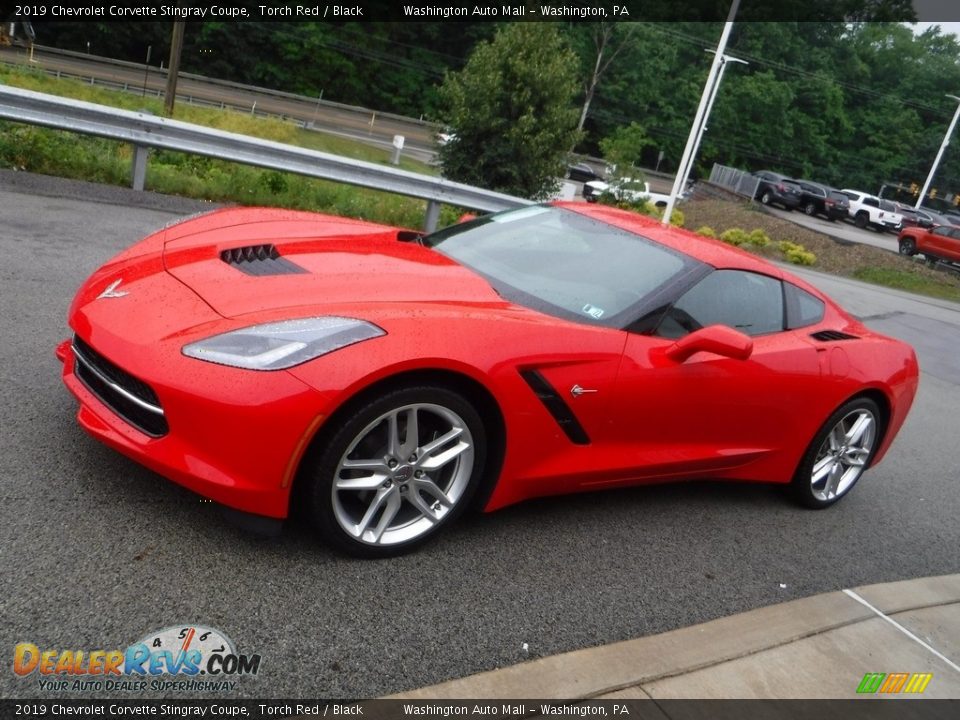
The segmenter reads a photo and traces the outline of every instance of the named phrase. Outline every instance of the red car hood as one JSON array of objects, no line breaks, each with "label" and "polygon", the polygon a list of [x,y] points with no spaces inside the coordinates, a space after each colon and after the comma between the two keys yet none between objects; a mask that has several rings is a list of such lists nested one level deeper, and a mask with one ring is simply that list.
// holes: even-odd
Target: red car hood
[{"label": "red car hood", "polygon": [[166,270],[196,293],[217,312],[227,317],[280,308],[379,302],[437,302],[461,304],[506,304],[484,279],[437,252],[400,238],[413,236],[410,232],[372,223],[306,213],[260,209],[243,209],[214,213],[167,229],[162,258]]}]

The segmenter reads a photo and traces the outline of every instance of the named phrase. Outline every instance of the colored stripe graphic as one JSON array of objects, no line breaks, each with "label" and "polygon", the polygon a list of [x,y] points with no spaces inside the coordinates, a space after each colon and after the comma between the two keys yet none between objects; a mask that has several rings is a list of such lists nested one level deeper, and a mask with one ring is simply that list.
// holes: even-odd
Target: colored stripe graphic
[{"label": "colored stripe graphic", "polygon": [[907,693],[916,694],[923,693],[933,678],[933,673],[904,673],[866,673],[855,691],[859,694],[868,694],[881,693],[888,694]]},{"label": "colored stripe graphic", "polygon": [[914,673],[904,690],[907,693],[922,693],[926,688],[934,675],[931,673]]},{"label": "colored stripe graphic", "polygon": [[899,693],[906,683],[909,676],[909,673],[891,673],[887,675],[886,679],[878,692],[885,693]]},{"label": "colored stripe graphic", "polygon": [[856,693],[867,693],[869,694],[876,693],[882,684],[885,677],[885,673],[867,673],[864,677],[857,689]]}]

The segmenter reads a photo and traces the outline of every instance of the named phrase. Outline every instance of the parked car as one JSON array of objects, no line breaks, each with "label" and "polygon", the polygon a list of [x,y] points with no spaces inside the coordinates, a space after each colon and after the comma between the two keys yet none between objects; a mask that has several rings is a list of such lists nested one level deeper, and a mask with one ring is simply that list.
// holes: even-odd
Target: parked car
[{"label": "parked car", "polygon": [[896,210],[902,216],[902,224],[901,229],[909,227],[921,227],[928,228],[935,224],[932,218],[924,212],[920,211],[913,207],[897,201],[895,201]]},{"label": "parked car", "polygon": [[624,178],[612,183],[598,180],[585,183],[582,192],[583,196],[587,202],[597,202],[600,196],[605,192],[611,192],[619,199],[634,202],[645,199],[657,207],[665,207],[669,200],[669,194],[651,192],[649,183],[636,181],[629,178]]},{"label": "parked car", "polygon": [[960,265],[960,227],[949,225],[938,225],[928,229],[913,227],[905,228],[899,233],[898,240],[899,253],[910,256],[920,253],[930,260],[939,261]]},{"label": "parked car", "polygon": [[842,193],[828,186],[811,181],[803,180],[796,180],[801,190],[800,207],[808,216],[822,215],[831,221],[847,217],[849,205],[849,198]]},{"label": "parked car", "polygon": [[573,181],[586,183],[587,182],[602,180],[602,176],[595,172],[592,167],[585,163],[576,163],[568,166],[567,171],[567,178]]},{"label": "parked car", "polygon": [[455,225],[429,235],[353,219],[267,208],[225,208],[163,228],[101,266],[80,288],[68,314],[72,337],[57,345],[64,383],[80,404],[76,420],[92,437],[269,530],[294,511],[311,521],[329,545],[361,557],[387,557],[411,551],[449,526],[471,506],[491,511],[538,496],[701,478],[780,483],[803,505],[822,509],[840,500],[886,454],[910,411],[919,381],[916,357],[910,345],[871,330],[806,281],[754,255],[631,212],[568,201],[521,208]]},{"label": "parked car", "polygon": [[[848,216],[858,228],[865,228],[869,227],[879,231],[886,230],[899,230],[902,223],[902,217],[898,214],[890,201],[883,201],[879,198],[863,191],[848,189],[843,189],[839,191],[849,198]],[[890,209],[884,209],[880,204],[884,203]]]},{"label": "parked car", "polygon": [[770,171],[759,171],[752,174],[760,179],[754,198],[758,200],[765,205],[777,204],[790,211],[800,206],[801,188],[794,180],[786,176]]},{"label": "parked car", "polygon": [[925,208],[920,208],[917,212],[925,221],[919,225],[925,228],[929,228],[935,225],[956,226],[960,225],[960,218],[951,217]]}]

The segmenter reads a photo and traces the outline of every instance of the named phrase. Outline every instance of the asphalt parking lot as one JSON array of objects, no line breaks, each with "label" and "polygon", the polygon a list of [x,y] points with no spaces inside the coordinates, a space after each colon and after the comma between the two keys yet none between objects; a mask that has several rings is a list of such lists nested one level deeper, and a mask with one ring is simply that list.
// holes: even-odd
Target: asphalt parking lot
[{"label": "asphalt parking lot", "polygon": [[68,333],[64,318],[75,289],[95,267],[148,232],[198,208],[197,203],[159,199],[149,208],[127,205],[131,192],[0,173],[1,334],[0,531],[0,646],[9,658],[0,676],[0,696],[8,698],[56,697],[9,670],[14,645],[29,641],[44,649],[118,650],[159,628],[197,623],[222,630],[242,652],[262,655],[260,676],[242,679],[229,696],[272,698],[369,697],[409,689],[553,653],[647,635],[790,599],[857,585],[957,572],[960,541],[960,461],[956,410],[960,405],[960,307],[804,272],[877,329],[915,343],[924,373],[914,411],[885,461],[866,476],[853,494],[827,512],[797,509],[774,487],[690,483],[536,501],[465,521],[416,555],[387,561],[360,561],[336,556],[297,523],[273,540],[252,537],[226,523],[214,506],[89,439],[75,423],[76,403],[62,385],[53,349]]},{"label": "asphalt parking lot", "polygon": [[776,216],[812,230],[826,234],[844,242],[852,242],[869,245],[893,252],[898,252],[897,233],[866,228],[861,229],[849,222],[842,220],[831,221],[821,216],[808,216],[800,210],[788,211],[778,207],[766,206],[765,210]]}]

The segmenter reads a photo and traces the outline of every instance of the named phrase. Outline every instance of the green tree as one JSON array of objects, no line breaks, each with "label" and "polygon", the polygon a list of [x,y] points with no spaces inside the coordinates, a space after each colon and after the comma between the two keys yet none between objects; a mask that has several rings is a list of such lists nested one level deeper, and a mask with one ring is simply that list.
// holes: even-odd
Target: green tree
[{"label": "green tree", "polygon": [[453,140],[441,148],[440,156],[445,176],[455,180],[517,195],[539,199],[547,196],[558,187],[557,178],[563,175],[566,153],[578,141],[577,120],[578,61],[553,24],[518,22],[501,27],[492,42],[480,42],[461,72],[447,74],[440,92],[442,118],[455,133]]},{"label": "green tree", "polygon": [[582,76],[583,102],[577,127],[578,131],[583,129],[596,89],[605,73],[631,40],[637,29],[636,24],[607,22],[596,23],[569,23],[567,31],[573,46],[583,64]]},{"label": "green tree", "polygon": [[604,159],[610,164],[617,167],[617,171],[621,175],[630,176],[632,167],[639,164],[642,152],[645,148],[653,144],[645,129],[635,121],[628,126],[620,127],[608,137],[600,141],[600,146]]}]

